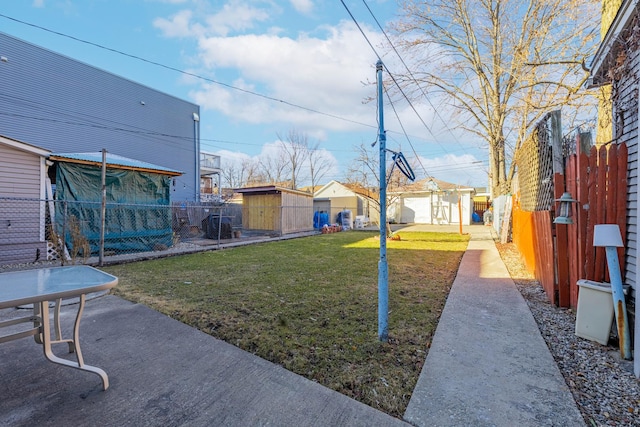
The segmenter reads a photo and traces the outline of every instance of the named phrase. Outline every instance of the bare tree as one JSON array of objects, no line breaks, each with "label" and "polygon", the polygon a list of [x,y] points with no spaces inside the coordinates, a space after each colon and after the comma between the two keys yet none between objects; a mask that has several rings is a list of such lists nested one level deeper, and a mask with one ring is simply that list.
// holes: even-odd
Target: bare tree
[{"label": "bare tree", "polygon": [[289,167],[290,179],[289,183],[291,189],[296,189],[301,179],[301,174],[308,159],[310,151],[309,148],[307,135],[292,128],[289,132],[286,138],[284,138],[279,134],[277,134],[278,138],[281,142],[281,147],[289,163]]},{"label": "bare tree", "polygon": [[309,147],[308,159],[309,169],[309,175],[311,187],[315,188],[329,171],[334,167],[334,163],[333,158],[328,156],[325,152],[319,149],[319,143],[315,143],[313,146]]},{"label": "bare tree", "polygon": [[259,180],[259,166],[257,162],[250,158],[244,158],[239,161],[225,161],[222,170],[222,185],[227,188],[240,188]]},{"label": "bare tree", "polygon": [[[357,154],[350,167],[347,173],[347,182],[359,186],[368,193],[372,193],[379,196],[380,185],[379,162],[379,149],[373,149],[367,144],[361,144],[354,148]],[[408,179],[397,169],[388,166],[386,180],[388,188],[391,182],[397,185],[396,190],[407,183]],[[389,207],[398,199],[399,195],[387,193],[386,202],[386,206]],[[369,197],[378,212],[382,211],[379,197],[375,197]],[[391,236],[391,231],[387,222],[387,234]]]},{"label": "bare tree", "polygon": [[289,179],[291,166],[285,150],[284,152],[279,146],[277,151],[271,153],[262,155],[259,160],[260,170],[263,183],[280,184]]},{"label": "bare tree", "polygon": [[[401,7],[404,15],[394,24],[394,30],[399,39],[396,44],[409,54],[414,72],[394,75],[406,92],[417,99],[424,96],[442,96],[457,112],[458,126],[486,141],[489,148],[490,171],[494,193],[501,194],[509,190],[512,171],[507,176],[506,144],[511,143],[516,150],[525,134],[544,113],[582,98],[586,91],[579,91],[589,75],[583,66],[586,59],[595,52],[598,33],[599,0],[404,0]],[[509,134],[516,141],[507,141]]]},{"label": "bare tree", "polygon": [[361,144],[354,148],[356,155],[347,172],[347,183],[356,184],[368,189],[374,189],[378,193],[380,185],[379,174],[379,154],[378,150],[372,150],[364,144]]}]

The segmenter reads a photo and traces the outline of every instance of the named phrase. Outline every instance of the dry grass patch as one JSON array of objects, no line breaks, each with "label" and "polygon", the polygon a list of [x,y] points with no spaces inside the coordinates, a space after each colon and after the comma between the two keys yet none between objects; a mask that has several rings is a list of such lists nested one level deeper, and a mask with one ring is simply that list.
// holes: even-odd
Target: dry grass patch
[{"label": "dry grass patch", "polygon": [[394,416],[401,417],[405,410],[425,359],[431,338],[468,241],[468,236],[438,233],[401,233],[402,241],[388,241],[389,285],[389,343],[380,343],[377,339],[377,287],[379,240],[377,234],[366,232],[345,232],[249,246],[108,267],[106,271],[119,277],[120,283],[114,292],[129,300],[142,303],[185,323]]}]

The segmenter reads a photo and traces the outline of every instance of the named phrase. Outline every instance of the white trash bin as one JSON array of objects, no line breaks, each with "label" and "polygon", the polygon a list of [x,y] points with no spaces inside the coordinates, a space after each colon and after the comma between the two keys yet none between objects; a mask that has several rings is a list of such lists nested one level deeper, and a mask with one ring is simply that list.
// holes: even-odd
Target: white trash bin
[{"label": "white trash bin", "polygon": [[575,330],[575,334],[580,337],[595,341],[603,345],[607,345],[614,317],[614,311],[611,287],[609,283],[598,282],[582,279],[577,282],[579,290]]}]

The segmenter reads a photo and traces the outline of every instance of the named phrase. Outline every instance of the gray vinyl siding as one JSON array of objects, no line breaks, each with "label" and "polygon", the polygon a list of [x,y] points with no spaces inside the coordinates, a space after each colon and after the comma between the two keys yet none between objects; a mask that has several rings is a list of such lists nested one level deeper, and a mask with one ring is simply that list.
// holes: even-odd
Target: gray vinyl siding
[{"label": "gray vinyl siding", "polygon": [[630,63],[629,70],[624,79],[614,82],[615,87],[614,94],[618,92],[613,101],[613,134],[615,143],[626,142],[628,153],[627,220],[626,250],[625,265],[625,282],[636,289],[637,273],[638,227],[638,148],[638,107],[638,93],[639,85],[638,80],[640,65],[640,56],[636,50]]},{"label": "gray vinyl siding", "polygon": [[40,172],[41,174],[40,156],[30,153],[0,143],[0,197],[40,198],[41,194],[41,189]]},{"label": "gray vinyl siding", "polygon": [[33,261],[36,257],[36,253],[40,253],[42,257],[46,257],[46,244],[44,240],[44,230],[43,217],[44,203],[39,201],[41,197],[41,173],[43,169],[42,158],[38,155],[7,146],[0,142],[0,265],[20,262]]},{"label": "gray vinyl siding", "polygon": [[0,32],[0,55],[8,59],[0,64],[0,134],[59,153],[95,152],[104,149],[115,154],[180,171],[184,174],[175,178],[171,196],[174,201],[186,200],[194,201],[199,193],[199,157],[198,122],[194,122],[193,113],[199,114],[199,106],[15,38]]}]

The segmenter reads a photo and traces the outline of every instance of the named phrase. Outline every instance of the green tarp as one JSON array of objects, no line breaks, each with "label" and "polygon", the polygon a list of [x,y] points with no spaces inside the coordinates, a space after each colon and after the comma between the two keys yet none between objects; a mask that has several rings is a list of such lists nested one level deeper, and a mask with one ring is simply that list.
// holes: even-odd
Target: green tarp
[{"label": "green tarp", "polygon": [[[122,169],[106,168],[106,193],[105,252],[113,251],[117,253],[166,249],[172,245],[173,238],[171,222],[170,189],[171,177],[155,173]],[[65,242],[70,249],[86,243],[73,232],[76,225],[87,241],[92,254],[98,254],[100,239],[102,186],[101,181],[101,167],[74,163],[58,162],[57,166],[56,179],[56,199],[63,203],[57,203],[56,214],[57,231],[60,235],[64,229]]]}]

